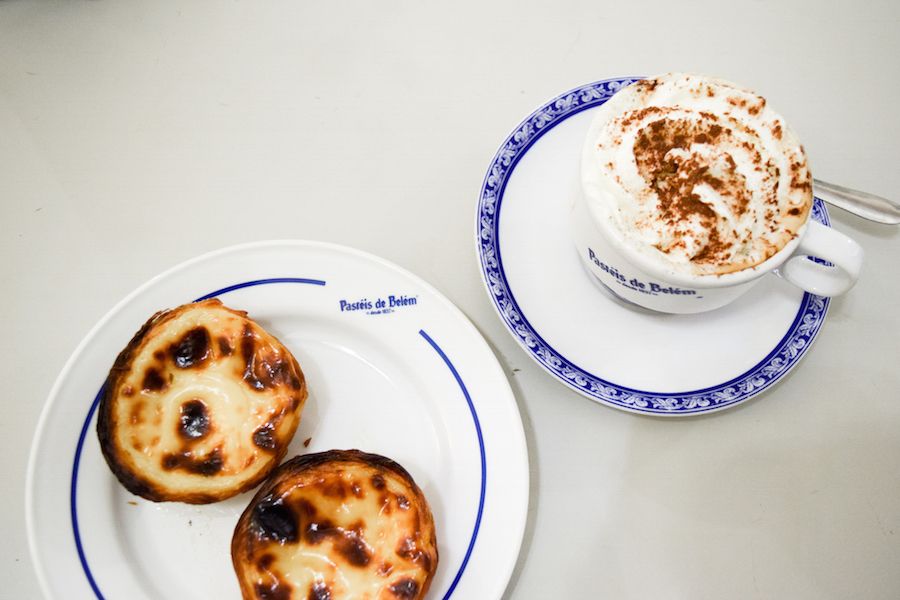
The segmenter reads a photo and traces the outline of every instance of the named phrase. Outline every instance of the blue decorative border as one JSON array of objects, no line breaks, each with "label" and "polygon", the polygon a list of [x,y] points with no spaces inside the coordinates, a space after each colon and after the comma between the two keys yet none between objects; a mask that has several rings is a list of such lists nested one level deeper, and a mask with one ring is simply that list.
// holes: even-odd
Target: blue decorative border
[{"label": "blue decorative border", "polygon": [[[440,347],[423,329],[418,332],[436,352],[446,365],[454,377],[462,392],[472,415],[479,445],[481,464],[481,482],[479,502],[474,528],[463,560],[442,600],[449,599],[457,586],[469,561],[479,531],[483,513],[486,489],[486,457],[483,437],[479,419],[477,413],[466,386],[454,365]],[[86,557],[81,539],[77,510],[77,485],[80,462],[85,440],[94,414],[98,407],[104,390],[102,386],[90,407],[80,433],[74,456],[70,490],[70,510],[76,549],[84,572],[90,586],[98,600],[105,600],[94,578]],[[228,286],[198,297],[195,301],[200,301],[240,289],[262,285],[280,283],[295,283],[325,286],[325,280],[299,278],[271,278],[248,281]]]},{"label": "blue decorative border", "polygon": [[[720,409],[746,400],[764,391],[788,372],[806,352],[823,324],[829,303],[827,298],[805,293],[796,317],[785,335],[767,356],[744,374],[717,386],[681,393],[656,393],[621,386],[591,374],[568,360],[543,339],[527,319],[516,301],[503,268],[499,235],[500,214],[505,188],[518,162],[541,136],[571,116],[604,103],[617,91],[640,78],[630,77],[594,82],[567,92],[540,107],[521,123],[504,142],[493,159],[483,182],[477,212],[478,248],[483,277],[492,300],[506,326],[527,352],[552,374],[570,387],[591,398],[618,408],[655,415],[689,415]],[[812,207],[812,218],[826,225],[830,224],[825,204],[817,198]]]}]

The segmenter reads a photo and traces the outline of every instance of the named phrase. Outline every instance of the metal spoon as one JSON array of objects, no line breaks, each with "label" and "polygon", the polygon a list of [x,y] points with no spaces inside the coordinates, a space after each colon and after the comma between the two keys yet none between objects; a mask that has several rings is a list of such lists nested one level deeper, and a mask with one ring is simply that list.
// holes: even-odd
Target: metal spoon
[{"label": "metal spoon", "polygon": [[900,204],[876,195],[814,179],[814,194],[823,200],[847,211],[869,220],[886,224],[900,224]]}]

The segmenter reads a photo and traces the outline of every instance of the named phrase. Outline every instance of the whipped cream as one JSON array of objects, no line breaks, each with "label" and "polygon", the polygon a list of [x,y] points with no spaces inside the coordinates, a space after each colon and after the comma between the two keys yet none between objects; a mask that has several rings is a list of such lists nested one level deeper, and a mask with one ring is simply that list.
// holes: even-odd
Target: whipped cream
[{"label": "whipped cream", "polygon": [[639,81],[619,91],[599,109],[588,134],[582,158],[582,181],[593,216],[618,232],[626,244],[666,266],[670,271],[691,275],[719,275],[750,268],[761,263],[785,246],[805,223],[812,204],[812,181],[803,147],[783,119],[759,95],[723,80],[695,75],[674,73]]}]

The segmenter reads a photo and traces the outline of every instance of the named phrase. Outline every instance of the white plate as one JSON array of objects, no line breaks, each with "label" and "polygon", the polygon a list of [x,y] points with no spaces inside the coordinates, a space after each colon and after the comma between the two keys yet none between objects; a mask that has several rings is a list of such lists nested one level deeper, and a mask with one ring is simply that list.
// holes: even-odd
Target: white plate
[{"label": "white plate", "polygon": [[389,456],[408,469],[429,500],[436,520],[440,561],[428,598],[500,598],[515,564],[524,530],[528,497],[528,461],[521,421],[509,384],[488,346],[464,315],[436,290],[417,277],[379,258],[346,248],[318,243],[285,241],[233,247],[191,260],[153,279],[120,303],[92,330],[70,358],[49,395],[32,447],[26,489],[27,526],[32,554],[45,596],[59,599],[240,598],[230,559],[230,540],[235,523],[253,492],[217,504],[196,506],[174,503],[156,504],[131,495],[116,481],[102,458],[95,430],[98,391],[116,355],[151,313],[203,297],[218,295],[226,305],[244,310],[287,345],[296,356],[308,380],[310,396],[288,456],[336,448],[356,448]]},{"label": "white plate", "polygon": [[[583,268],[569,233],[569,209],[580,188],[578,171],[583,140],[596,109],[634,77],[591,83],[554,98],[525,119],[503,143],[486,174],[477,211],[477,240],[481,271],[491,300],[510,333],[545,370],[571,388],[596,401],[624,410],[662,416],[690,415],[734,406],[770,388],[794,367],[812,344],[826,316],[828,299],[804,293],[778,277],[769,275],[739,300],[719,310],[696,315],[664,315],[630,307],[614,296]],[[816,198],[813,209],[814,219],[829,224],[825,204]]]}]

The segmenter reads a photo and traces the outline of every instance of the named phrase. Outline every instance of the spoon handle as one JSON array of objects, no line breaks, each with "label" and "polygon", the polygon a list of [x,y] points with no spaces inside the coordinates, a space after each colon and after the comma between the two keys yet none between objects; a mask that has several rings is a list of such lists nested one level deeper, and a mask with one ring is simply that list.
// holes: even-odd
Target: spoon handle
[{"label": "spoon handle", "polygon": [[864,218],[877,222],[887,224],[900,224],[900,204],[879,196],[814,179],[814,194],[827,202]]}]

